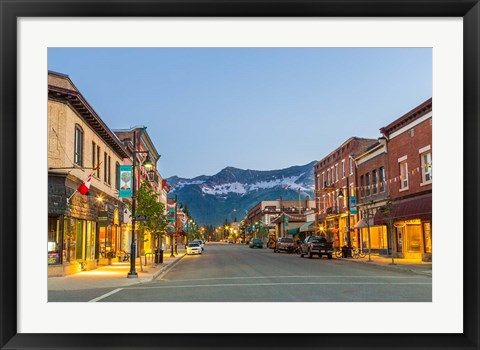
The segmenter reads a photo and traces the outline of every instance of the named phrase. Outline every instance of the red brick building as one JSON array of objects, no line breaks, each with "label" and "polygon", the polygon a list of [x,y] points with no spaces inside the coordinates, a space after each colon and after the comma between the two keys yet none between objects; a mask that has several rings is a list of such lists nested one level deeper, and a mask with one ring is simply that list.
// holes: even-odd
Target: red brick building
[{"label": "red brick building", "polygon": [[[351,230],[358,220],[358,214],[348,215],[348,198],[356,196],[357,176],[353,155],[375,143],[378,140],[353,137],[351,137],[315,165],[314,171],[315,179],[315,189],[318,212],[316,219],[316,226],[319,232],[321,231],[326,232],[327,238],[334,241],[336,247],[340,247],[348,244],[349,237],[352,246],[359,247],[359,239],[358,234]],[[343,198],[339,198],[339,195],[342,190]]]},{"label": "red brick building", "polygon": [[355,226],[356,232],[359,236],[359,240],[364,248],[370,248],[372,252],[387,255],[389,239],[388,239],[386,226],[382,224],[375,225],[373,219],[376,212],[385,205],[387,204],[389,196],[389,188],[387,185],[388,173],[388,161],[387,144],[386,139],[382,137],[376,142],[353,156],[356,167],[358,188],[356,188],[358,212],[360,220]]},{"label": "red brick building", "polygon": [[391,201],[383,215],[379,212],[376,213],[374,223],[392,225],[393,247],[396,257],[415,258],[426,260],[431,260],[432,248],[432,98],[423,103],[380,130],[387,141],[388,157],[388,169],[389,173],[387,184]]}]

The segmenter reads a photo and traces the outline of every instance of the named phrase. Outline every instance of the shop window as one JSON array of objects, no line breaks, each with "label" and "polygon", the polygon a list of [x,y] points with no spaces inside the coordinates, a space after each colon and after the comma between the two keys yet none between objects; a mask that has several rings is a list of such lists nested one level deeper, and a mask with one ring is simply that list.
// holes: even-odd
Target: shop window
[{"label": "shop window", "polygon": [[424,222],[423,225],[423,230],[425,246],[425,253],[432,253],[432,242],[431,223],[429,222]]},{"label": "shop window", "polygon": [[413,225],[407,225],[407,235],[408,233],[407,242],[407,247],[406,247],[408,252],[419,253],[422,251],[422,240],[421,225],[417,224]]},{"label": "shop window", "polygon": [[76,260],[76,218],[67,217],[64,221],[64,236],[63,257],[63,261],[70,262]]},{"label": "shop window", "polygon": [[48,236],[47,240],[48,248],[48,264],[56,264],[60,263],[60,251],[59,253],[60,247],[61,242],[60,241],[60,222],[59,217],[48,217]]}]

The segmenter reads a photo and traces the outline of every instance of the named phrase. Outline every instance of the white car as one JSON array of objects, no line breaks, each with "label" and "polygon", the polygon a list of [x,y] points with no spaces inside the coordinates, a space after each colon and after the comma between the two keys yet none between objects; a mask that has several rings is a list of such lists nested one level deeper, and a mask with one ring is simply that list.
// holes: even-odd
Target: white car
[{"label": "white car", "polygon": [[186,250],[187,255],[194,254],[202,254],[202,250],[203,250],[201,246],[198,242],[192,242],[187,245]]},{"label": "white car", "polygon": [[198,243],[201,247],[203,252],[204,248],[204,244],[202,240],[198,239],[196,240],[194,240],[190,243]]}]

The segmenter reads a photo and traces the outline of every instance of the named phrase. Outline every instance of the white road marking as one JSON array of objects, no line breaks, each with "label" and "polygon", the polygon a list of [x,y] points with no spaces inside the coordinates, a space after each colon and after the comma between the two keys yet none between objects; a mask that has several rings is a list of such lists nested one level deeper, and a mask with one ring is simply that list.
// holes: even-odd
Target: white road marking
[{"label": "white road marking", "polygon": [[161,279],[162,281],[173,282],[182,282],[201,281],[220,280],[251,279],[255,279],[278,278],[379,278],[402,279],[415,279],[413,278],[424,279],[428,276],[253,276],[251,277],[223,277],[211,278],[189,279],[176,280],[168,279]]},{"label": "white road marking", "polygon": [[166,286],[144,287],[134,287],[128,288],[129,290],[134,289],[156,289],[179,288],[188,288],[211,287],[232,287],[255,286],[266,286],[289,285],[431,285],[431,283],[415,282],[302,282],[296,283],[281,282],[277,283],[263,283],[241,284],[214,284],[210,285],[204,284],[190,285],[172,286],[170,285]]},{"label": "white road marking", "polygon": [[119,288],[117,289],[116,289],[99,297],[96,298],[89,301],[87,302],[96,302],[103,299],[120,291],[124,289],[125,288]]}]

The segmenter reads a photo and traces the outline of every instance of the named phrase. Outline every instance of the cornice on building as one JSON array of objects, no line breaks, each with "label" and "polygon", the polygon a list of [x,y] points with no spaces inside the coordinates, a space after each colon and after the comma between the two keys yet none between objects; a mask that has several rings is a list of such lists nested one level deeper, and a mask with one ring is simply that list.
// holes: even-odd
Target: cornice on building
[{"label": "cornice on building", "polygon": [[390,134],[421,117],[426,114],[432,111],[432,98],[429,99],[397,119],[388,125],[380,129],[380,132],[384,135],[388,137]]}]

